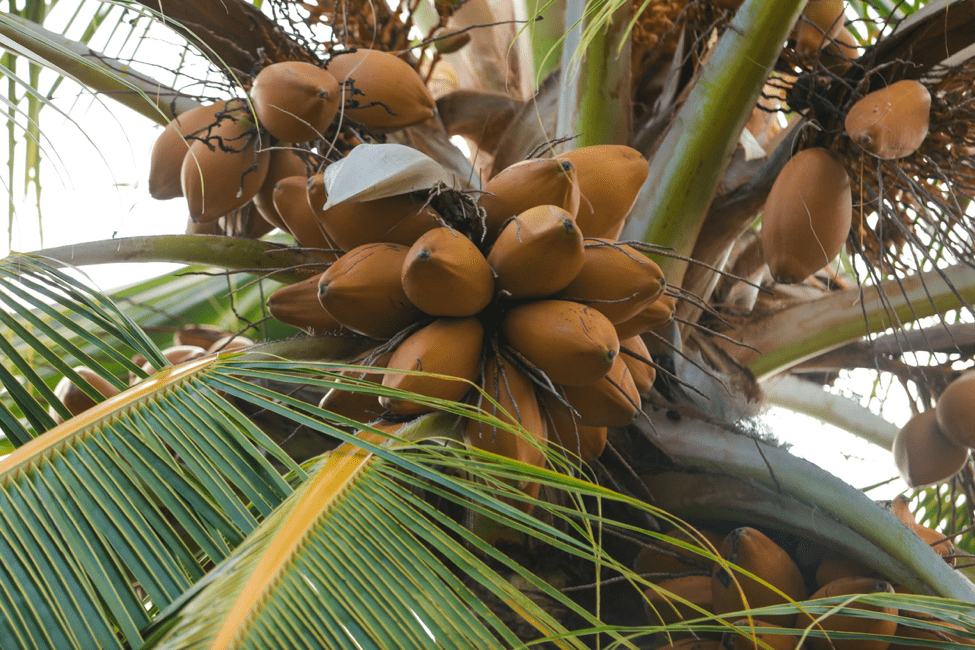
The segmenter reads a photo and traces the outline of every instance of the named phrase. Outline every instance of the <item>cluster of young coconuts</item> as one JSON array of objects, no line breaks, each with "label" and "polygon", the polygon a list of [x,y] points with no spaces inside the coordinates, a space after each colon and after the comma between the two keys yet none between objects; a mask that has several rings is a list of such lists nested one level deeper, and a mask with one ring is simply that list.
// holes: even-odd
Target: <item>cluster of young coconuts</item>
[{"label": "cluster of young coconuts", "polygon": [[[652,625],[669,625],[702,617],[701,610],[719,615],[752,608],[767,607],[794,601],[861,594],[906,592],[857,562],[835,555],[826,555],[800,542],[792,556],[760,530],[742,526],[725,535],[701,528],[694,537],[681,530],[667,531],[667,536],[698,547],[704,539],[724,559],[750,572],[779,591],[783,595],[738,571],[734,571],[734,581],[728,570],[698,554],[669,543],[643,548],[636,557],[634,569],[656,585],[645,591],[647,616]],[[752,650],[760,647],[775,650],[797,650],[799,635],[762,632],[770,627],[802,630],[812,624],[812,619],[802,614],[764,615],[733,622],[742,632],[698,633],[699,638],[687,638],[686,634],[672,633],[672,644],[659,646],[657,650]],[[813,627],[825,631],[899,636],[903,640],[896,642],[807,637],[802,647],[812,650],[912,650],[922,647],[914,641],[947,640],[933,632],[928,632],[885,619],[850,616],[830,616]],[[933,548],[953,566],[955,547],[938,532],[916,524],[906,499],[899,497],[890,504],[891,512],[909,528],[927,542],[936,544]],[[899,614],[896,608],[857,604],[855,608],[892,616]],[[970,640],[951,637],[961,647],[973,646]],[[924,615],[914,612],[900,612],[902,616],[924,619]]]},{"label": "cluster of young coconuts", "polygon": [[[809,148],[798,152],[782,169],[772,187],[763,212],[761,235],[764,254],[773,278],[779,283],[799,283],[822,268],[838,255],[847,239],[852,223],[852,200],[851,183],[845,168],[838,158],[824,148]],[[899,159],[912,154],[920,147],[928,133],[931,101],[930,93],[924,85],[915,80],[903,80],[866,95],[851,107],[845,119],[845,132],[865,153],[883,160]]]},{"label": "cluster of young coconuts", "polygon": [[[607,427],[632,423],[656,375],[641,334],[671,322],[675,303],[664,294],[665,282],[659,267],[645,255],[640,244],[616,240],[650,168],[645,160],[630,147],[607,145],[581,148],[552,158],[525,160],[504,170],[486,184],[468,220],[444,219],[431,205],[408,194],[323,208],[322,180],[305,181],[304,201],[275,202],[284,221],[308,220],[341,253],[322,275],[279,289],[267,301],[272,317],[317,334],[353,333],[375,340],[376,346],[352,362],[371,369],[344,372],[350,384],[366,380],[435,400],[471,400],[491,414],[525,429],[533,440],[470,419],[465,429],[469,442],[476,447],[539,466],[545,464],[544,445],[551,440],[586,462],[599,456],[606,442]],[[436,404],[333,389],[321,401],[322,408],[355,420],[402,419],[436,410]],[[438,378],[381,370],[434,372]],[[538,485],[520,485],[530,493]],[[485,394],[471,388],[478,383]]]},{"label": "cluster of young coconuts", "polygon": [[424,122],[435,114],[435,101],[421,79],[409,64],[392,54],[376,50],[361,49],[335,53],[322,67],[306,62],[279,62],[264,67],[253,80],[248,100],[232,99],[194,108],[175,117],[157,140],[152,150],[149,184],[150,195],[159,200],[185,197],[191,221],[191,232],[204,232],[204,225],[212,224],[251,203],[268,224],[265,233],[275,226],[287,230],[274,211],[273,194],[278,182],[288,177],[308,177],[307,165],[291,145],[322,140],[337,118],[375,133],[386,133]]}]

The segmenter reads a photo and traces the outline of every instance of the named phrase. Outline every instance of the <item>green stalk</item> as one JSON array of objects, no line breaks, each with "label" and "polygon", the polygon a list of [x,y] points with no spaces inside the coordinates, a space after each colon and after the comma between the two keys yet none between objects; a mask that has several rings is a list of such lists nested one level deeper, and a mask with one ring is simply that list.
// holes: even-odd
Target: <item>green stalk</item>
[{"label": "green stalk", "polygon": [[816,383],[799,379],[792,375],[785,375],[769,382],[762,387],[770,404],[812,417],[822,422],[838,427],[887,451],[891,449],[894,438],[898,431],[897,426],[849,398],[829,393]]},{"label": "green stalk", "polygon": [[566,0],[527,0],[532,18],[539,17],[538,21],[532,20],[527,27],[532,50],[534,82],[536,90],[544,79],[558,68],[562,53],[562,45],[565,27]]},{"label": "green stalk", "polygon": [[35,23],[17,16],[2,14],[0,18],[0,46],[70,78],[94,91],[105,95],[160,124],[166,125],[173,116],[173,106],[177,114],[199,105],[195,100],[146,76],[131,70],[128,65],[90,49],[82,43],[70,40]]},{"label": "green stalk", "polygon": [[888,280],[881,285],[880,291],[875,287],[864,287],[862,292],[857,288],[831,293],[821,298],[786,308],[771,315],[749,322],[744,330],[732,333],[739,341],[758,349],[761,353],[738,347],[728,350],[760,379],[787,369],[801,362],[866,336],[924,318],[956,310],[966,303],[975,305],[975,275],[970,266],[961,264],[937,271],[929,271],[900,281]]},{"label": "green stalk", "polygon": [[596,15],[584,0],[568,0],[565,12],[565,24],[574,26],[565,38],[562,57],[562,87],[559,95],[557,138],[577,136],[568,146],[573,149],[596,144],[629,144],[632,126],[630,43],[628,29],[631,8],[628,2],[622,3],[608,19],[601,14]]},{"label": "green stalk", "polygon": [[[649,179],[643,190],[648,191],[645,210],[631,215],[621,239],[638,239],[673,248],[681,255],[690,256],[698,238],[713,195],[766,79],[806,0],[746,0],[723,35],[702,71],[652,159]],[[680,285],[687,267],[686,262],[670,258],[656,259],[670,283]]]},{"label": "green stalk", "polygon": [[324,269],[325,264],[319,256],[312,252],[263,241],[210,235],[159,235],[105,240],[40,250],[29,254],[56,260],[66,266],[80,266],[112,263],[145,262],[162,262],[196,264],[236,271],[267,271],[267,278],[286,283],[294,283]]}]

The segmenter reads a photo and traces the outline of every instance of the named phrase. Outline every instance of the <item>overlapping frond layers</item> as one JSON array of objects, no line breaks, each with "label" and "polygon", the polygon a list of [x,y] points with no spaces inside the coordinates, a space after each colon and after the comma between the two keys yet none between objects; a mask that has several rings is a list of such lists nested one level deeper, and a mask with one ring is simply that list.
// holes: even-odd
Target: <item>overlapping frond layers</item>
[{"label": "overlapping frond layers", "polygon": [[79,365],[87,367],[118,389],[127,387],[116,375],[132,372],[143,378],[146,373],[129,358],[138,353],[158,369],[168,364],[165,358],[140,327],[106,297],[38,257],[20,255],[0,260],[0,352],[5,360],[0,366],[0,385],[10,397],[0,404],[0,429],[14,445],[23,444],[57,424],[52,413],[66,420],[72,415],[55,396],[51,387],[58,374],[66,376],[96,403],[104,397],[74,369]]},{"label": "overlapping frond layers", "polygon": [[176,616],[157,648],[248,648],[289,647],[318,648],[414,648],[463,647],[498,648],[518,643],[511,631],[444,565],[444,558],[463,565],[473,558],[414,506],[402,487],[384,469],[384,462],[364,449],[347,443],[330,454],[317,472],[243,544],[207,587]]},{"label": "overlapping frond layers", "polygon": [[220,359],[209,357],[159,373],[27,443],[0,462],[0,550],[5,560],[0,571],[0,635],[6,647],[39,648],[120,648],[138,644],[153,611],[174,601],[204,574],[206,564],[220,561],[291,492],[261,451],[276,453],[279,461],[297,470],[251,423],[204,383]]}]

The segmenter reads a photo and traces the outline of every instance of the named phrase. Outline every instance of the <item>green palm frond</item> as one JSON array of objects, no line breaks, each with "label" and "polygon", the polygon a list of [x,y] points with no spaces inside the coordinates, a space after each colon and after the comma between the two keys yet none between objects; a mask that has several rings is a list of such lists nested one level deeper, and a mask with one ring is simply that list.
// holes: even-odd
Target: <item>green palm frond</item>
[{"label": "green palm frond", "polygon": [[0,636],[18,647],[53,648],[124,647],[118,635],[130,645],[138,643],[153,611],[174,601],[204,574],[205,564],[219,561],[291,492],[261,451],[276,455],[278,461],[297,472],[301,471],[243,416],[203,382],[209,368],[220,361],[211,357],[171,370],[166,370],[23,445],[0,463],[0,544],[6,556],[0,583]]},{"label": "green palm frond", "polygon": [[85,365],[119,389],[127,385],[117,377],[123,372],[145,377],[145,372],[129,358],[138,353],[159,369],[168,364],[159,350],[139,327],[106,297],[39,258],[27,256],[13,256],[0,261],[0,348],[6,360],[0,367],[0,385],[11,397],[13,408],[0,402],[0,423],[7,438],[19,445],[54,426],[55,420],[47,412],[48,407],[64,419],[71,415],[54,396],[51,387],[60,374],[66,376],[96,402],[104,398],[72,368]]}]

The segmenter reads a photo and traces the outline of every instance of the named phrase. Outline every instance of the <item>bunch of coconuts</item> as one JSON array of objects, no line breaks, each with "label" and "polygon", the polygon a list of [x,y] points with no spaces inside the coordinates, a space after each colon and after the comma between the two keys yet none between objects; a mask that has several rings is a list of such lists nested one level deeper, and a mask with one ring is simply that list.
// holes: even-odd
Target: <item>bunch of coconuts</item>
[{"label": "bunch of coconuts", "polygon": [[[718,615],[801,600],[861,594],[905,592],[900,586],[891,583],[856,561],[827,553],[800,542],[793,556],[762,532],[752,527],[739,527],[724,535],[708,529],[698,529],[695,537],[676,529],[665,533],[672,538],[699,547],[704,539],[724,559],[751,573],[778,590],[781,594],[739,571],[730,572],[717,563],[684,548],[664,542],[642,548],[634,561],[634,570],[656,585],[645,590],[645,607],[649,624],[667,625],[703,617],[701,610]],[[770,615],[733,622],[742,632],[697,633],[700,638],[687,638],[687,634],[671,632],[672,644],[659,646],[659,650],[739,650],[769,647],[775,650],[796,650],[800,635],[762,633],[768,627],[803,630],[813,621],[803,614]],[[841,632],[905,636],[902,642],[807,638],[802,647],[812,650],[907,650],[915,648],[912,639],[939,639],[937,635],[889,620],[834,615],[819,622],[825,632]],[[933,548],[954,566],[955,547],[938,532],[916,524],[906,499],[899,497],[890,504],[892,513],[925,541],[940,543]],[[899,613],[895,608],[855,605],[859,609],[895,616]],[[913,612],[900,612],[902,616],[924,619],[924,615]],[[958,638],[960,648],[972,646],[973,642]]]},{"label": "bunch of coconuts", "polygon": [[356,123],[375,133],[386,133],[425,121],[435,114],[435,101],[411,65],[387,52],[360,49],[334,54],[322,67],[306,62],[281,62],[266,66],[255,76],[249,92],[250,102],[238,98],[187,110],[172,121],[155,142],[151,155],[149,193],[156,199],[186,198],[193,232],[198,232],[251,203],[267,224],[263,234],[275,226],[288,231],[277,215],[273,204],[274,187],[284,178],[300,175],[307,177],[307,166],[291,145],[318,141],[337,119]]},{"label": "bunch of coconuts", "polygon": [[[783,167],[771,189],[763,213],[761,234],[765,258],[774,280],[781,283],[799,283],[825,266],[839,254],[850,230],[852,222],[851,182],[843,165],[832,153],[822,148],[811,148],[799,152]],[[891,160],[906,157],[917,151],[926,137],[929,127],[931,96],[926,87],[918,81],[903,80],[868,94],[855,103],[847,113],[844,126],[848,137],[866,153],[882,160]],[[845,3],[841,0],[809,0],[793,34],[796,51],[803,57],[817,57],[836,74],[842,74],[858,56],[855,38],[843,27]]]},{"label": "bunch of coconuts", "polygon": [[[650,168],[638,152],[626,146],[602,145],[578,149],[552,158],[525,160],[504,170],[486,184],[475,212],[465,221],[443,216],[416,195],[401,195],[368,201],[339,203],[326,210],[322,175],[296,184],[293,201],[274,200],[282,219],[291,223],[299,211],[322,236],[344,252],[321,275],[277,290],[267,302],[272,317],[316,334],[353,333],[376,340],[376,346],[354,362],[377,370],[347,371],[350,383],[363,379],[431,398],[456,401],[467,399],[527,430],[536,442],[470,420],[465,431],[473,446],[539,466],[546,462],[540,446],[551,440],[587,462],[601,454],[609,427],[632,423],[656,375],[641,334],[670,322],[675,311],[659,267],[634,245],[616,240]],[[435,410],[430,404],[334,389],[323,398],[321,407],[358,421],[372,421],[383,415],[400,419]],[[443,378],[382,372],[382,368],[440,374]],[[471,383],[478,384],[506,413],[472,389]]]},{"label": "bunch of coconuts", "polygon": [[970,371],[951,382],[939,398],[935,409],[922,412],[915,416],[900,430],[895,438],[892,450],[896,465],[903,480],[911,487],[916,488],[933,485],[949,480],[967,463],[970,449],[975,448],[975,372]]},{"label": "bunch of coconuts", "polygon": [[[173,345],[161,351],[169,363],[175,365],[196,359],[214,353],[250,347],[255,343],[249,338],[210,326],[193,325],[182,328],[173,334]],[[83,388],[67,376],[62,377],[54,389],[54,394],[73,416],[78,416],[96,405],[95,394],[100,394],[99,402],[118,394],[120,390],[117,386],[86,366],[78,366],[72,369],[89,386]],[[150,375],[157,371],[142,355],[136,355],[132,360],[134,365],[141,367],[143,371]],[[57,424],[63,423],[63,418],[52,408],[48,411]],[[130,386],[143,380],[131,372],[127,380]]]}]

